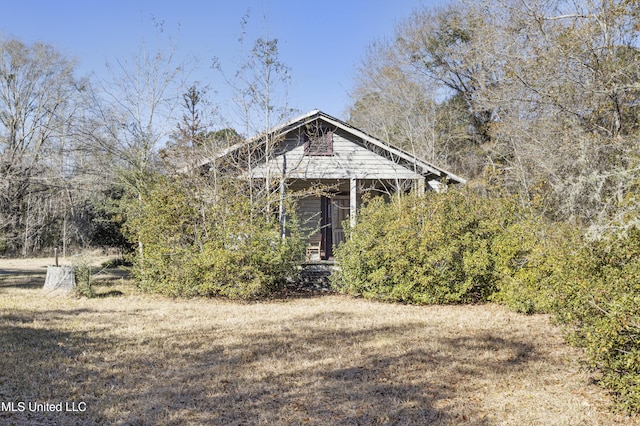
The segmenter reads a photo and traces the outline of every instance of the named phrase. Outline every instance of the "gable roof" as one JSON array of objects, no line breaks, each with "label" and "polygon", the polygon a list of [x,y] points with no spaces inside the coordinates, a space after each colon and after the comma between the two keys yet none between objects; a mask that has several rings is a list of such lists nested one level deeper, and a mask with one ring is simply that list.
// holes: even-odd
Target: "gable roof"
[{"label": "gable roof", "polygon": [[[452,181],[458,183],[466,183],[465,179],[432,164],[411,154],[404,150],[393,146],[364,132],[345,122],[318,110],[313,110],[308,113],[304,114],[271,129],[268,133],[274,141],[292,131],[307,125],[317,120],[321,120],[362,140],[365,145],[373,146],[395,162],[410,164],[411,169],[430,179]],[[223,150],[213,157],[202,161],[199,165],[204,166],[218,159],[232,154],[242,148],[254,144],[264,143],[265,137],[264,133],[249,140],[238,143]]]}]

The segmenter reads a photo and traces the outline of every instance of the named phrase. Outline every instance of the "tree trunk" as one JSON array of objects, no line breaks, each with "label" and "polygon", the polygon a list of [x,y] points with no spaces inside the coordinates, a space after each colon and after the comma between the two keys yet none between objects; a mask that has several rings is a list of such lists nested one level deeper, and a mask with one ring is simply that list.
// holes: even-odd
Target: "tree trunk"
[{"label": "tree trunk", "polygon": [[51,294],[66,294],[74,290],[76,286],[74,269],[73,266],[48,266],[44,286],[42,290],[44,293]]}]

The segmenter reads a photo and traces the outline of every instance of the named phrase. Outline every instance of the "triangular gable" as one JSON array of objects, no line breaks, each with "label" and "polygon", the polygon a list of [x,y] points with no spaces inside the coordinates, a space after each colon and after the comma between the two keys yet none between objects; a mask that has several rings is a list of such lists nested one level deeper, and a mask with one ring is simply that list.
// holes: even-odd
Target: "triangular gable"
[{"label": "triangular gable", "polygon": [[[288,176],[299,178],[342,178],[353,177],[358,178],[413,179],[420,177],[438,181],[442,180],[454,183],[466,183],[464,179],[415,156],[399,148],[394,147],[336,118],[317,110],[313,110],[274,128],[268,133],[270,140],[287,145],[284,149],[280,149],[277,154],[270,162],[273,171],[278,170],[282,172],[285,160],[287,162],[286,171]],[[290,136],[318,120],[334,127],[343,138],[339,141],[344,144],[351,144],[351,159],[360,156],[356,161],[347,161],[347,154],[338,152],[329,158],[305,157],[301,152],[302,148],[300,144],[296,145]],[[234,145],[224,150],[215,157],[201,162],[202,167],[216,159],[232,155],[247,147],[258,148],[265,143],[265,133],[247,141]],[[252,169],[252,176],[260,178],[260,172],[267,166],[263,163],[255,165]],[[372,154],[367,156],[365,150]],[[319,163],[312,165],[311,161]]]},{"label": "triangular gable", "polygon": [[281,136],[275,153],[268,163],[262,162],[252,168],[252,176],[256,178],[264,178],[269,173],[278,175],[284,173],[288,179],[386,179],[391,180],[400,179],[420,180],[424,176],[417,170],[410,169],[371,150],[358,138],[339,129],[331,133],[331,145],[330,154],[326,155],[321,154],[315,155],[309,153],[303,132],[293,128],[286,134]]}]

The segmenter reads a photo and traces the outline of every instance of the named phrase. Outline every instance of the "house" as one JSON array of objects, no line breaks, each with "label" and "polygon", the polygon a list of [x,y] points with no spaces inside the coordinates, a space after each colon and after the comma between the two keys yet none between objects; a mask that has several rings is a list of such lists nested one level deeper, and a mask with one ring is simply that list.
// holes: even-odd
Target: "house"
[{"label": "house", "polygon": [[206,166],[216,159],[232,156],[246,156],[251,152],[250,166],[246,173],[253,179],[269,180],[272,186],[275,182],[281,183],[281,190],[298,195],[298,215],[309,237],[308,259],[313,260],[326,260],[332,258],[333,248],[345,240],[344,226],[354,226],[363,193],[371,191],[382,194],[390,194],[400,191],[438,189],[441,185],[449,183],[465,183],[464,179],[372,136],[338,119],[315,109],[249,141],[231,146],[215,157],[202,162],[199,166]]}]

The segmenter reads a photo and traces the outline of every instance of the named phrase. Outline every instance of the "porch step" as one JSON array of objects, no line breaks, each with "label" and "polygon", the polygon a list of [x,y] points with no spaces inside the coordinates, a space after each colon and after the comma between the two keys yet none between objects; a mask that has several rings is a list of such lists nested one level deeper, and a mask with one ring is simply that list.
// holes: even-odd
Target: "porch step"
[{"label": "porch step", "polygon": [[327,263],[309,263],[303,265],[298,280],[292,284],[299,290],[331,292],[332,290],[330,282],[330,277],[335,267],[333,264]]}]

